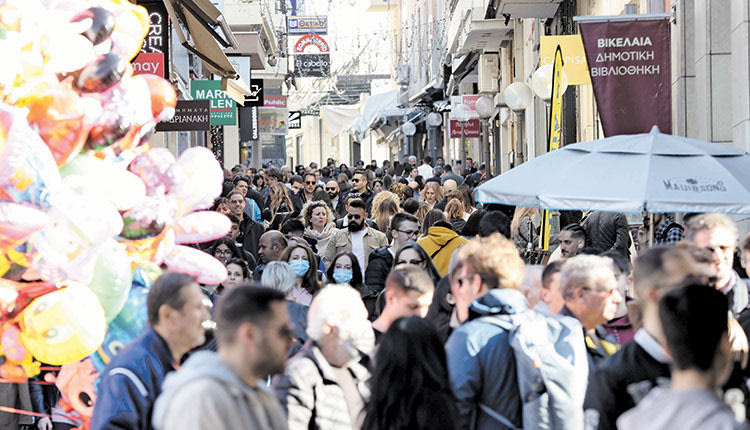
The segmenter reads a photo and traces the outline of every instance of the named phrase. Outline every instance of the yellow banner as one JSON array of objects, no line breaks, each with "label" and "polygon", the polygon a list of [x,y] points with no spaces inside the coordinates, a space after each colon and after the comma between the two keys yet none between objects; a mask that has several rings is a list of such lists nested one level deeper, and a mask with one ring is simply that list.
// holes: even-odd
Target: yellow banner
[{"label": "yellow banner", "polygon": [[[559,44],[555,49],[554,58],[553,75],[549,127],[548,152],[559,149],[561,145],[562,132],[561,128],[562,114],[562,104],[561,77],[564,66],[562,50]],[[540,249],[549,250],[549,239],[551,228],[551,215],[548,210],[544,210],[543,215],[542,234],[540,234]]]},{"label": "yellow banner", "polygon": [[542,36],[540,42],[540,66],[544,65],[553,64],[555,54],[558,46],[560,46],[565,55],[563,59],[565,64],[564,68],[570,85],[589,85],[591,84],[586,56],[581,37],[580,35],[559,35],[557,36]]}]

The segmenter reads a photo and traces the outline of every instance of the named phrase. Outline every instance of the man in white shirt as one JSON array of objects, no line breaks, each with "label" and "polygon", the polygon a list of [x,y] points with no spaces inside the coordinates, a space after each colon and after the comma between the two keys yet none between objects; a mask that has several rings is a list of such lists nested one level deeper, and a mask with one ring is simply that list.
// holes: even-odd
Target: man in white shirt
[{"label": "man in white shirt", "polygon": [[425,180],[432,177],[433,172],[433,168],[431,165],[432,160],[430,156],[425,156],[423,160],[423,164],[417,168],[418,174],[424,178]]},{"label": "man in white shirt", "polygon": [[352,252],[357,258],[362,272],[364,275],[369,256],[371,251],[382,246],[387,246],[388,242],[386,236],[381,232],[369,227],[366,222],[367,218],[367,213],[365,207],[365,203],[361,199],[355,198],[349,202],[347,210],[347,217],[348,223],[345,229],[336,230],[329,241],[323,258],[325,266],[329,267],[337,255],[343,252]]}]

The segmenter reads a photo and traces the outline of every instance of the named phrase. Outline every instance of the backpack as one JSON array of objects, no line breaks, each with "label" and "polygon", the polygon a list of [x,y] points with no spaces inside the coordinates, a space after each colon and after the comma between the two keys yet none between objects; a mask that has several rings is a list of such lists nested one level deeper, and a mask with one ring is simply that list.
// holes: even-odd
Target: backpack
[{"label": "backpack", "polygon": [[[548,429],[579,430],[583,429],[583,405],[588,379],[588,360],[581,324],[573,318],[559,315],[548,316],[533,310],[528,310],[516,315],[496,315],[483,317],[479,319],[498,325],[508,331],[509,344],[513,350],[516,363],[517,381],[522,402],[523,429]],[[510,420],[483,404],[479,404],[481,410],[508,428],[517,429]]]}]

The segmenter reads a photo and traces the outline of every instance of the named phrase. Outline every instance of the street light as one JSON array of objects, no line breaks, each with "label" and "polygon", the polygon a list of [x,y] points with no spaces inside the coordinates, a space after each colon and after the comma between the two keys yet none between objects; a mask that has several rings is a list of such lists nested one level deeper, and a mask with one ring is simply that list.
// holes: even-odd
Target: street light
[{"label": "street light", "polygon": [[[504,94],[505,100],[508,106],[516,114],[518,123],[521,123],[524,112],[531,102],[532,100],[532,92],[528,85],[523,82],[514,82],[506,87]],[[518,164],[523,163],[523,124],[520,125],[518,134],[519,134],[520,145],[518,144],[519,151],[515,151]]]},{"label": "street light", "polygon": [[416,126],[410,121],[403,124],[402,129],[403,133],[407,136],[407,147],[408,155],[415,155],[412,147],[413,145],[412,138],[416,132]]},{"label": "street light", "polygon": [[460,157],[461,167],[459,171],[465,169],[466,156],[465,137],[465,124],[470,118],[471,114],[471,110],[466,104],[460,103],[453,107],[453,117],[460,123],[461,127],[461,139],[459,147],[460,147]]},{"label": "street light", "polygon": [[432,133],[431,153],[433,161],[436,162],[437,156],[437,131],[438,127],[442,124],[442,115],[436,112],[432,112],[427,115],[426,121],[429,128]]},{"label": "street light", "polygon": [[[545,65],[538,68],[534,73],[532,77],[532,86],[534,93],[546,103],[550,103],[552,94],[553,76],[553,65]],[[563,70],[561,73],[561,86],[560,88],[561,94],[564,94],[568,86],[568,80],[567,75]]]},{"label": "street light", "polygon": [[493,99],[485,95],[477,99],[475,107],[478,114],[482,121],[482,146],[484,158],[485,172],[492,171],[488,169],[490,162],[489,135],[489,118],[495,113],[495,104]]}]

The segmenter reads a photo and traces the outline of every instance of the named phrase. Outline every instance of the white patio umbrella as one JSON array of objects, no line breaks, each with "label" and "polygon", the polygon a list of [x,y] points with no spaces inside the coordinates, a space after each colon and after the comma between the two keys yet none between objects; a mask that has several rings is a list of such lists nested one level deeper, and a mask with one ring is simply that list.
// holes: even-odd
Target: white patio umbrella
[{"label": "white patio umbrella", "polygon": [[655,126],[650,133],[614,136],[609,138],[569,145],[531,160],[477,187],[475,198],[478,203],[497,203],[545,209],[576,209],[640,213],[645,210],[651,213],[668,212],[716,212],[740,214],[750,213],[750,157],[742,151],[723,145],[663,134]]}]

